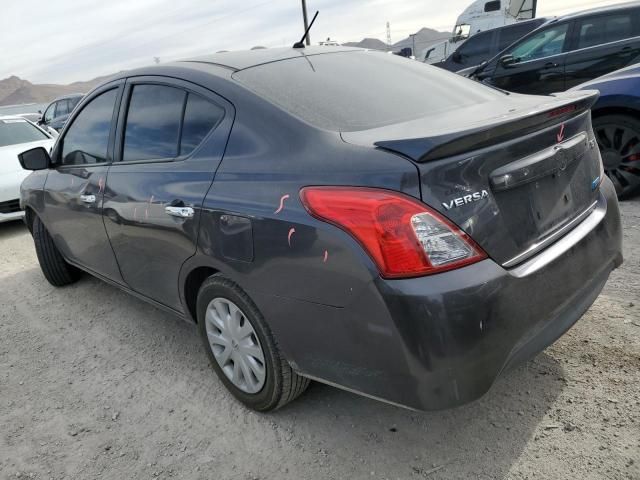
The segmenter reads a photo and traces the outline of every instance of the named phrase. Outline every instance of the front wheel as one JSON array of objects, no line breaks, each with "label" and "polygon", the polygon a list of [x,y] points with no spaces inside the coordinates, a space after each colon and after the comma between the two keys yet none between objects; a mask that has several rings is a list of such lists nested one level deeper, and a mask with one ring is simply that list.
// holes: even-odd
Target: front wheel
[{"label": "front wheel", "polygon": [[282,356],[278,348],[272,333],[258,309],[245,292],[233,282],[219,275],[214,275],[204,282],[199,292],[197,302],[197,317],[199,331],[212,366],[220,379],[231,393],[246,406],[258,411],[269,411],[282,407],[302,394],[309,384],[309,380],[296,374]]},{"label": "front wheel", "polygon": [[606,174],[612,180],[619,198],[624,198],[640,190],[640,119],[627,115],[604,115],[593,119],[593,126],[601,153]]},{"label": "front wheel", "polygon": [[54,286],[59,287],[74,283],[80,276],[80,270],[66,262],[53,241],[53,239],[40,219],[36,216],[33,223],[32,230],[37,257],[43,273],[48,282]]}]

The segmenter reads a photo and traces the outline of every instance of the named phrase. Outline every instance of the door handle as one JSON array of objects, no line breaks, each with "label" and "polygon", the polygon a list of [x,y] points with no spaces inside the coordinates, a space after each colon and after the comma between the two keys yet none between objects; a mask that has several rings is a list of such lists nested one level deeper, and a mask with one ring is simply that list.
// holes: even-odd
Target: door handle
[{"label": "door handle", "polygon": [[548,62],[550,63],[546,63],[544,66],[545,69],[554,68],[560,67],[559,66],[559,64],[552,62]]},{"label": "door handle", "polygon": [[92,195],[86,195],[82,194],[84,195],[80,195],[80,200],[84,203],[90,204],[95,203],[96,199],[96,196],[91,194]]},{"label": "door handle", "polygon": [[178,206],[165,206],[165,213],[171,216],[182,218],[192,218],[194,215],[194,209],[190,207]]}]

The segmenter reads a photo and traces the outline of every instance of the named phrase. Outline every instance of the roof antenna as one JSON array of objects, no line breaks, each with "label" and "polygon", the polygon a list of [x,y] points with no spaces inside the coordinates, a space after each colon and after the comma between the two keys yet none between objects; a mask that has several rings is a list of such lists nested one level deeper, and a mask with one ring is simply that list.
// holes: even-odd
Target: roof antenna
[{"label": "roof antenna", "polygon": [[302,48],[305,48],[304,41],[307,36],[317,17],[319,13],[317,10],[311,22],[307,28],[299,42],[295,43],[292,47],[298,49]]}]

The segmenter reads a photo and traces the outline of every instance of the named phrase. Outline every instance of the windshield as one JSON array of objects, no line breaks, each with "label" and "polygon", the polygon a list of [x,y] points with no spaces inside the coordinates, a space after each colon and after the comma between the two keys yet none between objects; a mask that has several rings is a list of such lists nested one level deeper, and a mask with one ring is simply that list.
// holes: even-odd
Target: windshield
[{"label": "windshield", "polygon": [[468,38],[470,34],[471,26],[468,24],[459,24],[461,25],[456,25],[454,29],[453,36],[454,41],[459,41],[459,40]]},{"label": "windshield", "polygon": [[236,72],[233,77],[253,91],[288,112],[319,128],[335,131],[353,131],[370,129],[408,121],[423,117],[434,117],[435,122],[439,113],[491,101],[504,95],[485,86],[441,69],[386,53],[366,51],[354,51],[301,57],[284,61],[268,63]]},{"label": "windshield", "polygon": [[36,127],[24,120],[18,119],[0,119],[0,147],[44,140],[50,138]]}]

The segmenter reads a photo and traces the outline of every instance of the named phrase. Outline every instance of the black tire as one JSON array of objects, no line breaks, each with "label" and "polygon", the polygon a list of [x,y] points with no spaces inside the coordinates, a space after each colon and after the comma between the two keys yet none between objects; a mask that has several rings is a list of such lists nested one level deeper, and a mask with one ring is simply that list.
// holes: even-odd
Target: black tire
[{"label": "black tire", "polygon": [[38,260],[42,271],[48,282],[54,286],[61,287],[76,282],[80,276],[80,271],[75,267],[67,263],[62,256],[54,243],[52,238],[40,219],[36,216],[34,220],[32,229],[34,242]]},{"label": "black tire", "polygon": [[[297,375],[291,368],[280,352],[274,337],[271,331],[260,312],[248,295],[236,284],[223,276],[216,274],[206,280],[199,290],[197,301],[197,311],[198,329],[211,364],[219,378],[225,386],[238,400],[251,409],[262,412],[271,411],[280,408],[295,399],[304,392],[310,383],[309,379]],[[239,388],[226,376],[215,357],[208,339],[205,315],[210,302],[217,298],[222,298],[233,302],[242,312],[253,328],[259,340],[265,360],[266,378],[260,391],[250,394],[243,391]]]},{"label": "black tire", "polygon": [[606,174],[612,180],[619,198],[623,199],[640,192],[640,118],[628,115],[605,115],[594,118],[593,127],[602,156]]}]

